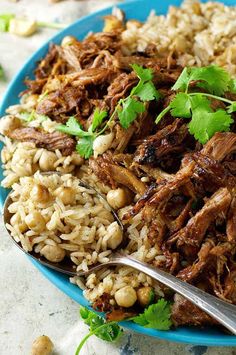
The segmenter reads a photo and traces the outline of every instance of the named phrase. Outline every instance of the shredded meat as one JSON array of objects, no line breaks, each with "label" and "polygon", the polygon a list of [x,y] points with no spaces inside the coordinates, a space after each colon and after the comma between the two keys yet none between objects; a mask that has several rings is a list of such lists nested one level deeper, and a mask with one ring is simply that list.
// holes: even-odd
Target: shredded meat
[{"label": "shredded meat", "polygon": [[59,132],[48,133],[38,130],[34,128],[26,127],[22,127],[24,128],[19,128],[9,133],[9,137],[16,140],[21,141],[27,141],[35,143],[37,147],[45,148],[51,151],[55,151],[56,149],[60,149],[63,155],[71,155],[75,148],[75,141],[67,135]]},{"label": "shredded meat", "polygon": [[174,299],[174,303],[172,307],[172,312],[171,318],[175,326],[188,325],[200,326],[204,325],[208,325],[217,324],[217,322],[207,314],[200,309],[182,296],[177,294],[175,294]]},{"label": "shredded meat", "polygon": [[173,237],[178,240],[178,247],[181,247],[184,251],[186,255],[192,255],[193,248],[189,247],[193,245],[194,249],[199,247],[208,228],[211,223],[215,220],[218,215],[222,215],[225,216],[229,207],[232,198],[230,192],[225,188],[220,188],[206,203],[200,211],[188,221],[187,225],[182,229]]},{"label": "shredded meat", "polygon": [[95,174],[99,177],[101,181],[105,182],[113,188],[115,188],[120,185],[123,185],[127,187],[131,190],[136,193],[142,194],[145,192],[146,188],[145,184],[141,181],[129,170],[114,163],[110,155],[106,154],[102,155],[104,156],[99,157],[95,160],[96,159],[90,159],[90,166]]},{"label": "shredded meat", "polygon": [[[36,112],[50,117],[51,120],[66,123],[70,116],[74,116],[84,130],[88,130],[94,118],[95,109],[107,111],[107,116],[99,129],[104,127],[106,120],[113,115],[108,129],[104,129],[104,134],[112,132],[113,139],[107,151],[101,155],[89,158],[89,166],[100,182],[114,189],[121,187],[128,188],[135,197],[133,204],[123,216],[125,224],[136,215],[146,229],[144,243],[147,249],[156,250],[159,257],[152,259],[151,263],[185,281],[191,283],[228,302],[236,303],[236,263],[235,259],[236,241],[236,115],[232,114],[234,121],[231,126],[231,132],[218,132],[203,146],[189,133],[189,118],[174,118],[169,111],[156,125],[155,120],[159,113],[168,106],[176,94],[172,88],[183,69],[176,63],[174,51],[165,56],[158,53],[156,46],[151,43],[143,53],[126,54],[122,45],[121,34],[125,24],[119,19],[120,23],[114,31],[90,34],[82,42],[72,37],[70,45],[51,45],[47,55],[38,63],[34,80],[26,79],[27,91],[37,99]],[[139,114],[127,130],[122,127],[116,109],[118,103],[129,95],[139,80],[131,64],[137,64],[152,70],[153,82],[160,94],[159,99],[145,102],[145,112]],[[76,139],[58,132],[48,133],[39,128],[27,127],[27,123],[21,123],[7,134],[14,140],[34,142],[37,147],[43,147],[49,150],[59,149],[65,155],[70,155],[75,148]],[[172,318],[175,325],[202,325],[215,323],[210,317],[182,297],[176,294],[172,311]],[[110,303],[111,296],[105,293],[94,302],[94,308],[110,313],[106,316],[110,320],[121,320],[136,313],[136,308],[124,309]],[[209,98],[212,109],[225,108],[225,104]],[[226,97],[235,100],[230,93],[226,93]],[[163,287],[163,293],[169,292]]]}]

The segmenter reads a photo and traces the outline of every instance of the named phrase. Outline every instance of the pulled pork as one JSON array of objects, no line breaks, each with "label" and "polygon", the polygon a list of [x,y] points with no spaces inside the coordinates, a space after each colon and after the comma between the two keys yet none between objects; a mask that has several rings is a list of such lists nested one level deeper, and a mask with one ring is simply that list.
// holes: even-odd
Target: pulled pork
[{"label": "pulled pork", "polygon": [[[168,113],[156,126],[155,121],[157,116],[169,103],[173,96],[171,88],[182,70],[172,57],[160,57],[154,48],[149,47],[145,53],[128,56],[122,53],[121,27],[111,32],[91,34],[82,42],[73,39],[69,46],[50,46],[48,55],[39,63],[35,73],[35,80],[27,80],[28,93],[42,95],[43,99],[38,101],[36,109],[37,113],[49,116],[53,120],[65,123],[72,114],[86,130],[91,121],[95,108],[104,109],[111,115],[120,99],[127,97],[139,80],[130,65],[135,63],[153,70],[153,81],[161,94],[161,99],[146,104],[146,111],[137,118],[127,130],[123,129],[116,118],[111,129],[114,137],[110,150],[96,158],[90,158],[89,165],[100,181],[114,189],[122,186],[131,190],[135,195],[135,202],[124,216],[124,220],[128,220],[139,213],[143,221],[148,227],[148,240],[151,247],[156,247],[165,256],[164,260],[154,260],[152,265],[162,268],[185,281],[193,284],[231,303],[236,304],[236,263],[235,259],[236,239],[236,141],[235,123],[232,132],[217,133],[202,147],[188,132],[188,120],[182,117],[175,119]],[[19,127],[8,134],[11,139],[34,142],[38,146],[51,150],[60,149],[64,155],[71,154],[75,147],[75,140],[61,133],[47,133],[38,129],[26,127]],[[214,320],[182,297],[176,294],[172,311],[172,319],[175,325],[196,325],[215,324]],[[108,295],[104,294],[94,306],[100,310],[111,312],[108,319],[121,319],[132,314],[132,309],[125,311],[111,307]]]}]

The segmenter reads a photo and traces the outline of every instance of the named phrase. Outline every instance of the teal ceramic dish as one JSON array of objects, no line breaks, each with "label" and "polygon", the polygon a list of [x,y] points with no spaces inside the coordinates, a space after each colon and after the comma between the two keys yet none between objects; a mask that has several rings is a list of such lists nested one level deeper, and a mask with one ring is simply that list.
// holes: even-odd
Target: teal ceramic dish
[{"label": "teal ceramic dish", "polygon": [[[103,22],[102,17],[107,14],[111,14],[111,8],[106,9],[92,14],[79,20],[54,36],[31,57],[17,74],[10,84],[1,104],[0,111],[0,115],[3,115],[7,107],[17,103],[19,93],[25,89],[24,82],[25,77],[32,77],[36,62],[42,58],[46,53],[50,42],[60,43],[63,37],[67,35],[72,35],[81,39],[90,31],[99,32],[102,28]],[[213,328],[193,328],[181,327],[175,330],[165,331],[161,331],[145,328],[131,322],[122,322],[121,325],[136,332],[154,337],[161,338],[169,341],[194,344],[198,345],[215,346],[236,346],[236,336],[232,336]],[[164,14],[167,12],[169,5],[179,6],[182,0],[167,0],[163,1],[143,0],[130,0],[118,6],[124,10],[128,19],[136,19],[141,21],[145,21],[152,8],[159,14]],[[45,267],[30,258],[30,259],[37,269],[45,275],[51,282],[75,301],[84,306],[88,307],[89,303],[83,296],[82,291],[76,286],[70,283],[68,277]],[[0,188],[0,203],[1,209],[8,192],[6,189]],[[221,1],[228,5],[236,5],[236,0]],[[0,176],[2,180],[2,170],[0,169]]]}]

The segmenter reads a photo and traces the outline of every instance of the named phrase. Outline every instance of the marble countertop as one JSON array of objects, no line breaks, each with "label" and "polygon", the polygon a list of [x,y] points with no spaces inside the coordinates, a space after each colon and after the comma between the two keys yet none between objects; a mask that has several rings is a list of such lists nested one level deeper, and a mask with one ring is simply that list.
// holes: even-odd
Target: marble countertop
[{"label": "marble countertop", "polygon": [[[79,306],[60,291],[40,274],[25,256],[10,241],[0,220],[0,265],[0,355],[29,355],[32,343],[35,338],[44,334],[51,338],[55,346],[54,355],[73,355],[79,342],[88,331],[87,327],[79,318]],[[236,355],[236,348],[209,348],[202,346],[181,345],[147,337],[125,331],[124,336],[115,344],[104,343],[95,337],[90,338],[82,351],[82,355],[147,355],[151,354],[166,355],[192,354],[197,355]],[[69,23],[80,17],[98,9],[115,3],[117,1],[99,0],[63,1],[52,5],[46,0],[22,0],[16,3],[9,1],[1,0],[1,13],[16,13],[34,17],[42,21],[50,21],[59,20],[65,23]],[[0,83],[0,99],[12,77],[20,68],[26,59],[50,37],[54,34],[54,30],[48,30],[44,29],[30,38],[21,38],[5,33],[0,33],[0,63],[5,69],[7,80]]]}]

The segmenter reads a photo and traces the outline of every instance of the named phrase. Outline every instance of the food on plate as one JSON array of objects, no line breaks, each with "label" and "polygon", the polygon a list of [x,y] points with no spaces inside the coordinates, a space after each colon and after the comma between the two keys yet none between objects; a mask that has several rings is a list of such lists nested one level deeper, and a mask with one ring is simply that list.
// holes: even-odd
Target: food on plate
[{"label": "food on plate", "polygon": [[[120,11],[105,18],[104,32],[89,34],[82,42],[68,35],[60,45],[52,44],[44,58],[37,64],[34,80],[26,79],[26,87],[19,104],[9,107],[0,124],[0,129],[5,146],[1,153],[5,177],[1,186],[13,189],[12,203],[9,207],[12,217],[8,228],[13,236],[27,250],[38,252],[52,262],[58,262],[69,257],[78,270],[86,270],[97,262],[106,263],[113,250],[121,246],[125,253],[164,270],[228,302],[236,304],[236,264],[235,260],[236,242],[236,127],[235,123],[236,99],[234,19],[236,8],[210,2],[203,4],[186,0],[179,9],[171,6],[166,16],[151,15],[145,24],[132,20],[126,21]],[[133,318],[148,310],[161,309],[161,314],[168,315],[165,329],[171,326],[216,324],[214,320],[182,297],[145,275],[127,267],[107,268],[105,264],[103,269],[84,278],[75,277],[70,280],[84,290],[84,295],[97,310],[106,312],[109,322],[131,317],[144,326],[163,329],[161,322],[149,322],[149,317]],[[108,207],[94,195],[94,190],[79,186],[81,180],[105,196],[111,207],[115,209],[125,228],[123,235]]]}]

